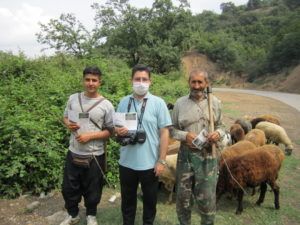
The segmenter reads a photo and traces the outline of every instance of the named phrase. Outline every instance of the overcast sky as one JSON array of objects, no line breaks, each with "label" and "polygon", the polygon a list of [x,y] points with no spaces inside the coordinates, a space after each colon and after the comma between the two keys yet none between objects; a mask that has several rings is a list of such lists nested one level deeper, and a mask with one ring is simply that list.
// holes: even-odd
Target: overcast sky
[{"label": "overcast sky", "polygon": [[[103,3],[107,1],[105,0],[96,1],[98,0],[0,0],[0,50],[5,51],[11,51],[17,54],[19,50],[23,51],[26,55],[31,57],[38,56],[42,54],[40,51],[42,46],[37,43],[35,33],[39,32],[39,28],[38,21],[45,24],[52,18],[58,18],[61,13],[71,13],[75,14],[76,18],[84,24],[88,28],[93,28],[94,24],[93,20],[94,16],[94,12],[91,8],[92,3],[97,2]],[[232,1],[237,6],[242,4],[246,4],[249,0],[189,0],[191,6],[191,10],[195,13],[200,13],[204,10],[209,10],[220,13],[220,3]],[[137,7],[151,7],[153,0],[130,0],[131,4]]]}]

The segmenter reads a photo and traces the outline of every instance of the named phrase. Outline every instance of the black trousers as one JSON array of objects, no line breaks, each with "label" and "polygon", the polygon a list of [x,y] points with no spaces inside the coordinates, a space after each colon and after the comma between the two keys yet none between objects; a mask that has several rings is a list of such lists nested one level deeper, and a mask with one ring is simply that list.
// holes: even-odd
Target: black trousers
[{"label": "black trousers", "polygon": [[154,169],[139,171],[134,170],[124,167],[120,165],[119,168],[120,175],[121,195],[121,201],[122,199],[121,207],[123,219],[123,225],[134,225],[135,218],[137,205],[137,192],[138,184],[141,183],[141,187],[143,194],[143,225],[152,225],[154,221],[156,213],[157,194],[158,188],[158,177],[155,176]]},{"label": "black trousers", "polygon": [[[78,205],[82,197],[84,198],[84,202],[86,209],[86,215],[91,215],[95,216],[97,212],[97,206],[100,202],[102,193],[103,185],[103,176],[99,168],[94,159],[91,161],[90,168],[83,168],[73,164],[72,159],[71,153],[72,152],[68,151],[65,164],[63,180],[62,189],[62,194],[65,201],[65,206],[70,216],[74,217],[78,215],[79,209]],[[104,165],[104,154],[99,156],[95,156],[103,171]]]}]

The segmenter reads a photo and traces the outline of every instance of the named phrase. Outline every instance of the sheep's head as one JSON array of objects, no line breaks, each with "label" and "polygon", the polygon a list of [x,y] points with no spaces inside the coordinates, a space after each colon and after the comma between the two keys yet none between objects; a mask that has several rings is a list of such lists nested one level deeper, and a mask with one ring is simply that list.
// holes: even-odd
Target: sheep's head
[{"label": "sheep's head", "polygon": [[293,146],[292,145],[288,145],[285,149],[285,155],[287,155],[287,156],[291,155],[293,150]]},{"label": "sheep's head", "polygon": [[245,135],[245,133],[243,129],[240,124],[233,124],[230,128],[230,133],[232,141],[232,143],[235,143],[239,141],[244,139]]}]

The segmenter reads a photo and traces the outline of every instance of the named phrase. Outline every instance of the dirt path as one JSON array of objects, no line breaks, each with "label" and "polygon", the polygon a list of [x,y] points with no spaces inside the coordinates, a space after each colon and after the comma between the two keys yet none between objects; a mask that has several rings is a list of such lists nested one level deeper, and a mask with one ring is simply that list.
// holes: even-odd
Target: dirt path
[{"label": "dirt path", "polygon": [[[293,142],[300,143],[300,113],[295,109],[278,101],[269,98],[245,94],[217,92],[214,94],[222,100],[224,107],[224,120],[227,128],[233,123],[235,119],[245,116],[255,116],[263,114],[272,114],[277,116],[281,119],[282,125],[286,130]],[[63,209],[63,201],[60,193],[57,190],[51,198],[39,199],[40,198],[30,196],[12,200],[0,200],[0,225],[34,225],[49,224],[45,218]],[[105,208],[109,204],[107,200],[112,195],[111,191],[104,191],[103,198],[100,205],[100,208]],[[31,212],[26,210],[26,206],[30,203],[37,200],[40,201],[40,206]],[[292,157],[300,159],[300,145],[295,144],[295,149]],[[285,223],[289,225],[293,223]]]}]

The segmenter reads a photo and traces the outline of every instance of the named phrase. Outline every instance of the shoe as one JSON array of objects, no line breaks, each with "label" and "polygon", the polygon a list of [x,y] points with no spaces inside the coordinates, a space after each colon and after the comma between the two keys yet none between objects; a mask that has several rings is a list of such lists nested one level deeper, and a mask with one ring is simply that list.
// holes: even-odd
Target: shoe
[{"label": "shoe", "polygon": [[71,215],[69,215],[59,224],[62,225],[70,225],[77,224],[80,220],[80,218],[78,214],[76,217],[73,218]]},{"label": "shoe", "polygon": [[98,225],[97,221],[95,216],[88,215],[87,218],[87,225]]}]

